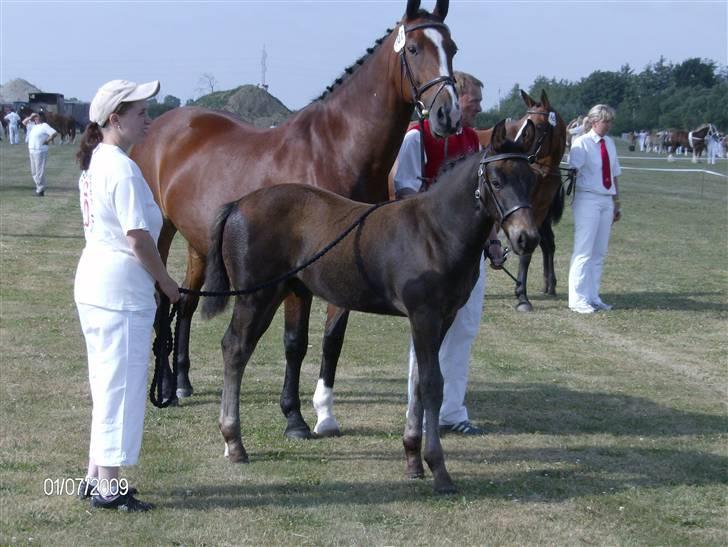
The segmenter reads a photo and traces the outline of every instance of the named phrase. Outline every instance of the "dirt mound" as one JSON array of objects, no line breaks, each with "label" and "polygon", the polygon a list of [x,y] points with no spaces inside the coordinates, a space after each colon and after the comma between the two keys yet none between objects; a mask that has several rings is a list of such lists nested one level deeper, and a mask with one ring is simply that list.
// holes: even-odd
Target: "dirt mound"
[{"label": "dirt mound", "polygon": [[279,124],[286,120],[292,113],[281,101],[262,88],[254,85],[244,85],[232,90],[215,92],[197,99],[194,104],[203,107],[230,112],[238,116],[244,121],[253,125],[264,128]]},{"label": "dirt mound", "polygon": [[0,87],[0,103],[24,102],[28,102],[28,94],[41,92],[40,89],[25,80],[18,78],[9,81]]}]

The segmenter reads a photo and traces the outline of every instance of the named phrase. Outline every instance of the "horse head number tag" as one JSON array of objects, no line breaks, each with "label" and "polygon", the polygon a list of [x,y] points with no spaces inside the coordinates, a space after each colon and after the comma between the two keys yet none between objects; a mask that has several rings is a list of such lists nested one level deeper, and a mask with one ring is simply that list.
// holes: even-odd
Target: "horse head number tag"
[{"label": "horse head number tag", "polygon": [[551,111],[548,115],[548,123],[553,127],[555,127],[557,123],[555,112]]},{"label": "horse head number tag", "polygon": [[394,50],[397,54],[403,49],[406,40],[405,31],[404,25],[400,25],[397,37],[394,44]]}]

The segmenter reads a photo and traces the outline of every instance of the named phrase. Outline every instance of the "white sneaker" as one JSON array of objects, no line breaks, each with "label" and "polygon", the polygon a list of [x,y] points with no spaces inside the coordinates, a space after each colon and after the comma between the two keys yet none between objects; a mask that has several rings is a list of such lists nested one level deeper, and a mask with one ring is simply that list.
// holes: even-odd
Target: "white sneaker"
[{"label": "white sneaker", "polygon": [[576,306],[570,307],[571,310],[578,313],[583,314],[590,314],[595,313],[596,309],[592,306],[588,304],[581,304]]}]

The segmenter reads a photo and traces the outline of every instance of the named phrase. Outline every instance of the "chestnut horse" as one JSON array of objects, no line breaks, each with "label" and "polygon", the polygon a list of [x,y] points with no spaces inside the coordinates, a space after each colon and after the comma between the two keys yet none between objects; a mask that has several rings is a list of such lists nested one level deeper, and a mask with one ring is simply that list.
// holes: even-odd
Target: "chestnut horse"
[{"label": "chestnut horse", "polygon": [[[540,243],[543,258],[544,294],[555,295],[556,280],[554,264],[555,238],[552,226],[558,223],[562,216],[564,204],[564,191],[559,166],[566,148],[566,124],[557,111],[551,106],[546,92],[542,90],[540,102],[536,102],[522,89],[521,94],[527,109],[526,115],[520,119],[507,123],[508,136],[512,138],[521,130],[527,120],[532,120],[536,127],[537,137],[529,154],[535,155],[536,160],[532,167],[540,177],[531,197],[533,206],[534,219],[539,227]],[[528,254],[519,257],[519,268],[515,292],[517,302],[515,307],[519,311],[532,311],[533,307],[527,296],[527,286],[528,272],[532,256]],[[478,131],[480,143],[484,146],[490,143],[491,130]]]},{"label": "chestnut horse", "polygon": [[[188,242],[187,271],[183,286],[199,290],[203,284],[211,228],[218,207],[264,186],[293,181],[323,187],[346,197],[372,203],[387,200],[387,174],[394,160],[416,105],[420,113],[427,108],[433,129],[442,136],[457,131],[460,125],[460,109],[452,75],[452,57],[457,49],[444,22],[449,0],[438,0],[432,14],[420,9],[420,0],[408,0],[406,13],[395,29],[387,34],[318,99],[276,128],[260,130],[227,114],[199,108],[175,108],[153,121],[143,146],[135,147],[131,155],[140,167],[165,217],[158,244],[161,257],[166,261],[174,234],[179,231]],[[307,351],[311,299],[290,294],[285,303],[285,335],[286,373],[280,406],[287,419],[286,436],[306,439],[312,435],[300,412],[299,381],[301,364]],[[171,373],[163,378],[162,386],[165,399],[191,395],[189,348],[190,325],[199,297],[184,294],[179,302],[177,394],[172,389]],[[330,306],[324,336],[322,363],[339,357],[349,312]],[[168,315],[168,303],[158,309],[158,318]]]},{"label": "chestnut horse", "polygon": [[[483,247],[494,221],[499,221],[517,253],[531,253],[539,240],[529,201],[536,178],[525,153],[533,144],[535,131],[529,120],[515,143],[507,139],[504,121],[495,127],[491,146],[454,164],[431,190],[408,199],[373,206],[359,203],[311,186],[288,184],[263,188],[223,207],[215,225],[207,261],[206,290],[219,292],[265,285],[263,290],[236,297],[232,320],[223,339],[224,383],[219,423],[230,462],[248,462],[248,457],[242,442],[239,410],[242,375],[257,343],[268,328],[281,302],[292,293],[310,302],[313,294],[343,309],[409,318],[419,369],[414,378],[414,398],[409,404],[404,435],[407,477],[423,478],[422,450],[423,418],[425,414],[426,442],[423,456],[433,474],[435,492],[450,493],[456,489],[447,471],[439,435],[438,417],[443,395],[443,381],[438,360],[439,347],[459,308],[466,302],[477,279]],[[352,232],[320,258],[278,284],[265,283],[300,267],[349,228]],[[202,310],[207,317],[223,311],[229,297],[217,296],[205,299]]]}]

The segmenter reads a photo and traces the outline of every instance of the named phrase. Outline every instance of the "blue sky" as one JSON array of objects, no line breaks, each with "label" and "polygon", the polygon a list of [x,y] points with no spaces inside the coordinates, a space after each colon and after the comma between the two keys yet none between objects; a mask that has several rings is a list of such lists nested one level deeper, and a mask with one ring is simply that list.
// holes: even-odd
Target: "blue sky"
[{"label": "blue sky", "polygon": [[[0,83],[20,76],[44,90],[89,101],[100,84],[117,77],[135,81],[162,80],[161,96],[172,94],[183,100],[198,97],[202,73],[213,74],[220,90],[261,81],[261,56],[264,45],[267,53],[267,81],[271,92],[292,109],[305,107],[403,15],[407,0],[281,1],[184,1],[64,2],[0,0]],[[705,1],[613,2],[451,0],[447,21],[459,49],[454,62],[455,68],[472,73],[485,82],[485,107],[492,106],[516,84],[528,87],[538,75],[576,81],[596,70],[618,70],[625,62],[638,71],[661,56],[676,64],[692,57],[708,58],[724,66],[728,56],[728,0]],[[431,11],[436,0],[423,0],[422,6]]]}]

